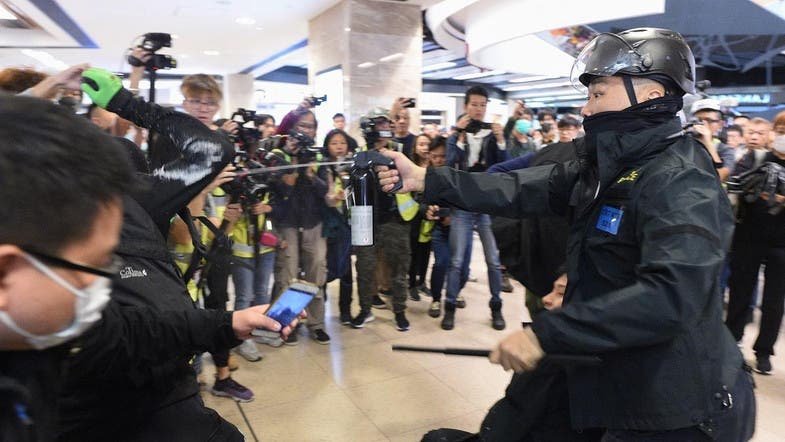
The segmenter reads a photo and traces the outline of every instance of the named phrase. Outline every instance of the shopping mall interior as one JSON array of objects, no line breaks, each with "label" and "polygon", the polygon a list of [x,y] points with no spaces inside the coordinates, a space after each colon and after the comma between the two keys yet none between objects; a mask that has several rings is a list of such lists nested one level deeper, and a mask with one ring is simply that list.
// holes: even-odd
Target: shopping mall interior
[{"label": "shopping mall interior", "polygon": [[[599,41],[622,41],[626,52],[609,76],[619,76],[630,57],[641,57],[636,69],[647,70],[657,53],[626,41],[622,31],[635,28],[664,28],[686,45],[677,58],[695,63],[683,73],[694,87],[679,102],[683,131],[675,135],[700,140],[704,136],[719,177],[729,230],[745,223],[739,207],[764,198],[769,216],[763,229],[778,239],[756,240],[755,283],[741,283],[743,240],[701,228],[718,242],[709,258],[721,257],[712,274],[711,294],[692,312],[686,289],[656,292],[650,296],[666,298],[644,316],[669,318],[662,321],[640,320],[670,337],[631,342],[628,347],[569,348],[556,383],[561,381],[562,409],[537,403],[544,395],[520,398],[509,430],[483,434],[514,392],[515,379],[494,355],[512,332],[531,337],[538,330],[536,315],[552,315],[580,303],[570,285],[580,286],[584,280],[569,281],[564,306],[542,306],[545,299],[558,289],[532,290],[527,275],[551,257],[548,249],[566,246],[549,236],[549,220],[538,236],[545,244],[527,243],[535,224],[462,210],[469,207],[453,203],[451,215],[440,215],[426,192],[408,200],[419,209],[412,222],[396,195],[395,203],[402,222],[386,230],[379,214],[373,227],[378,229],[371,264],[367,245],[357,244],[360,215],[348,217],[360,204],[338,184],[347,172],[333,168],[324,179],[319,167],[297,169],[297,182],[321,182],[325,189],[316,197],[287,205],[288,191],[277,192],[290,171],[271,172],[248,193],[251,204],[233,200],[227,206],[209,194],[198,208],[225,220],[233,202],[248,231],[223,233],[235,254],[223,278],[225,299],[218,308],[206,270],[218,273],[207,258],[190,262],[192,243],[180,273],[199,267],[189,288],[197,308],[239,311],[252,305],[270,303],[288,294],[291,278],[304,280],[317,294],[289,338],[269,331],[239,338],[225,363],[209,346],[196,345],[165,354],[173,360],[184,356],[201,389],[196,397],[220,415],[240,438],[166,438],[160,440],[370,441],[442,440],[712,440],[723,416],[691,419],[701,438],[655,438],[655,432],[683,428],[659,409],[644,419],[611,411],[595,410],[600,421],[616,423],[630,438],[593,438],[577,429],[579,402],[626,407],[623,400],[589,401],[587,390],[572,387],[581,362],[569,361],[575,354],[598,356],[600,369],[591,368],[602,385],[614,384],[619,392],[639,388],[667,403],[665,390],[604,381],[602,363],[641,367],[661,382],[694,374],[620,354],[652,355],[657,347],[676,353],[699,353],[693,345],[681,347],[667,340],[707,319],[703,315],[722,298],[722,320],[741,301],[743,322],[732,332],[754,381],[754,442],[785,441],[785,342],[782,335],[783,298],[785,298],[785,0],[0,0],[0,91],[28,94],[35,82],[15,90],[11,74],[55,77],[73,68],[95,84],[92,67],[120,79],[123,87],[139,99],[192,115],[219,132],[226,132],[248,167],[296,167],[300,163],[346,164],[353,151],[378,142],[379,136],[426,168],[425,186],[434,183],[432,169],[444,165],[484,173],[491,161],[484,140],[478,157],[470,151],[458,161],[480,132],[511,162],[517,155],[533,162],[548,144],[576,143],[591,132],[583,61]],[[99,108],[112,106],[98,101],[83,79],[81,90],[62,87],[46,97],[138,147],[155,177],[156,133]],[[771,156],[773,187],[752,196],[736,166],[749,156],[757,168],[754,149]],[[310,143],[297,154],[285,150],[285,161],[251,165],[249,145],[287,147],[309,114]],[[531,430],[558,414],[571,436],[539,439]],[[562,272],[573,276],[571,265],[603,244],[571,245]],[[623,211],[601,213],[596,228],[616,237]],[[595,330],[589,324],[562,332],[596,332],[608,341],[628,342],[605,324]],[[78,381],[111,386],[146,378],[133,377],[136,368],[108,379]],[[472,136],[466,122],[473,111],[472,97],[482,96],[484,109]],[[394,345],[465,350],[470,355],[393,350]],[[128,263],[115,279],[123,283],[148,273]],[[582,279],[622,271],[578,266]],[[684,356],[698,364],[720,364],[717,354]],[[349,152],[333,154],[328,145],[338,135],[345,140]],[[637,261],[626,278],[643,278],[651,268]],[[461,436],[446,432],[440,439],[423,439],[432,429],[462,430]],[[692,273],[680,275],[672,285],[692,288]],[[629,329],[634,316],[606,315]],[[693,230],[681,230],[685,242],[701,241]],[[175,263],[183,250],[167,239]],[[617,394],[643,409],[634,393]],[[618,177],[634,182],[640,168]],[[126,435],[95,440],[142,440]],[[602,197],[605,185],[598,181],[594,198]],[[249,255],[237,254],[242,236]],[[316,187],[294,187],[294,192],[315,192]],[[625,295],[622,289],[606,295],[610,300]],[[734,410],[732,393],[722,411]],[[634,240],[647,244],[651,238],[640,233]],[[716,440],[748,440],[720,434]],[[441,139],[442,163],[434,159]],[[150,414],[171,403],[152,405]],[[687,266],[705,261],[697,254]],[[345,236],[337,239],[329,235],[340,230]],[[606,215],[611,227],[599,227]],[[499,197],[487,184],[489,198]]]}]

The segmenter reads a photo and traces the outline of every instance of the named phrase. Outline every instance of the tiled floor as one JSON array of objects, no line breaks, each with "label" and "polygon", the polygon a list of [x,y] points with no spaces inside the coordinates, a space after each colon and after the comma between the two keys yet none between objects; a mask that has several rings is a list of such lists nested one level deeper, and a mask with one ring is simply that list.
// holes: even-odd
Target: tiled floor
[{"label": "tiled floor", "polygon": [[[254,402],[239,405],[230,400],[203,393],[205,403],[237,426],[251,442],[255,436],[264,441],[369,441],[418,441],[427,430],[443,427],[477,431],[488,408],[502,396],[511,375],[483,358],[395,352],[390,349],[392,344],[490,348],[522,319],[529,319],[524,315],[523,288],[515,282],[515,292],[503,295],[508,330],[500,332],[490,328],[487,285],[481,246],[477,240],[473,252],[472,273],[480,280],[468,283],[464,292],[468,308],[458,311],[455,331],[440,330],[439,321],[426,315],[430,297],[418,302],[409,301],[407,315],[412,325],[410,331],[403,333],[396,330],[390,310],[374,310],[377,320],[358,331],[340,325],[337,319],[337,283],[328,286],[327,330],[333,341],[328,345],[319,345],[302,333],[299,346],[275,348],[259,345],[265,359],[250,364],[240,357],[241,368],[232,375],[256,393]],[[758,408],[756,442],[784,441],[785,435],[785,358],[776,355],[772,361],[777,372],[772,376],[756,376]],[[745,343],[750,347],[758,330],[751,325]],[[785,353],[784,338],[778,344],[779,354]],[[752,351],[745,347],[745,357],[752,359]],[[205,368],[207,374],[214,372],[208,363]]]}]

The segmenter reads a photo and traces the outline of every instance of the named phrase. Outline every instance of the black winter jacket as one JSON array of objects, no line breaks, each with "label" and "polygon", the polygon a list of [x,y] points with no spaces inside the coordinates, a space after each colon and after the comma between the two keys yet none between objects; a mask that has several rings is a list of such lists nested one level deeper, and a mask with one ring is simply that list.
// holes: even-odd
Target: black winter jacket
[{"label": "black winter jacket", "polygon": [[114,281],[111,299],[100,321],[77,341],[67,361],[67,373],[59,404],[60,440],[133,440],[135,431],[147,425],[155,425],[155,412],[167,406],[197,394],[199,390],[190,361],[195,352],[230,348],[238,344],[231,326],[231,313],[196,309],[166,246],[166,238],[171,218],[201,191],[231,159],[233,147],[228,140],[189,116],[130,98],[124,90],[109,103],[108,109],[138,125],[168,136],[181,153],[178,158],[146,175],[138,175],[142,184],[124,200],[124,220],[118,252],[125,260],[125,265]]},{"label": "black winter jacket", "polygon": [[682,135],[679,122],[674,120],[659,126],[631,133],[602,132],[597,137],[598,166],[588,167],[585,151],[570,163],[541,166],[504,174],[469,174],[445,168],[427,170],[425,190],[426,200],[508,217],[567,213],[571,220],[567,257],[569,282],[563,308],[539,314],[532,326],[545,353],[597,354],[604,360],[600,367],[580,367],[568,370],[571,415],[573,427],[645,430],[667,430],[706,424],[721,409],[725,388],[731,388],[742,365],[742,357],[722,320],[722,299],[719,292],[719,276],[730,242],[733,225],[731,209],[707,152],[692,139]]},{"label": "black winter jacket", "polygon": [[5,351],[0,354],[0,442],[48,442],[54,440],[56,432],[56,401],[61,382],[63,360],[68,350],[68,344],[41,351]]}]

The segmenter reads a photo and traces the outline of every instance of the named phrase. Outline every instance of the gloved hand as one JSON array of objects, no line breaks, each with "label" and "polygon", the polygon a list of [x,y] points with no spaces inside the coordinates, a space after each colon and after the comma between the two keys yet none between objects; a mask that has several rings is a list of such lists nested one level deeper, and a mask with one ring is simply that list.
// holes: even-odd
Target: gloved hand
[{"label": "gloved hand", "polygon": [[102,108],[110,110],[109,103],[124,90],[120,78],[110,72],[103,69],[95,68],[89,68],[82,73],[82,81],[81,88],[91,99],[95,104]]}]

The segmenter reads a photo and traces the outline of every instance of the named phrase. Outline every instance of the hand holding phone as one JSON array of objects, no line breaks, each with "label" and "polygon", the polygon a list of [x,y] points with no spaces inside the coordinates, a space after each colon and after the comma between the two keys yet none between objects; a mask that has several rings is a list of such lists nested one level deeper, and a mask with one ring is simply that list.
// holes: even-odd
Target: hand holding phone
[{"label": "hand holding phone", "polygon": [[[315,285],[302,282],[295,282],[285,289],[280,296],[267,311],[265,315],[274,320],[285,327],[293,322],[303,311],[313,299],[318,292],[319,287]],[[250,333],[255,336],[260,336],[261,330],[257,329]]]}]

